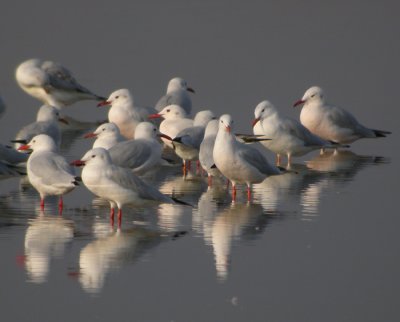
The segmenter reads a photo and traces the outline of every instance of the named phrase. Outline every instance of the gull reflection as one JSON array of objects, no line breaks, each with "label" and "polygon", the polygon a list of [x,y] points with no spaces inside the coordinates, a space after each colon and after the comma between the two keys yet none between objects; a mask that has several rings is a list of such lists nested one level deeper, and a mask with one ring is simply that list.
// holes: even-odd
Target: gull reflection
[{"label": "gull reflection", "polygon": [[313,159],[306,162],[307,167],[310,169],[321,172],[327,172],[336,173],[337,177],[341,176],[347,179],[353,180],[356,173],[362,169],[370,165],[376,165],[388,163],[391,161],[387,158],[379,156],[368,156],[358,155],[351,151],[347,150],[338,150],[334,152],[328,151],[322,154],[318,155]]},{"label": "gull reflection", "polygon": [[[298,164],[291,164],[291,170],[281,175],[269,177],[259,184],[255,186],[255,199],[258,200],[265,209],[271,211],[276,211],[276,210],[292,212],[293,213],[302,212],[301,206],[303,205],[301,201],[304,195],[315,185],[324,178],[324,174],[316,171],[309,170],[306,166]],[[313,204],[314,209],[318,209],[319,197],[314,198],[309,198],[309,204]]]},{"label": "gull reflection", "polygon": [[110,272],[118,270],[127,264],[133,262],[141,255],[153,247],[159,244],[165,236],[158,232],[141,227],[135,227],[124,231],[119,229],[115,231],[109,231],[107,235],[103,230],[100,238],[95,240],[84,247],[81,251],[79,261],[80,272],[79,273],[79,280],[83,289],[89,293],[99,293],[103,287],[106,277]]},{"label": "gull reflection", "polygon": [[[241,204],[233,203],[228,207],[219,212],[210,226],[210,233],[209,237],[206,237],[213,248],[217,276],[219,280],[224,281],[227,279],[229,273],[231,260],[230,260],[233,242],[240,239],[247,233],[251,231],[253,234],[260,233],[264,230],[258,227],[260,217],[265,216],[264,218],[267,218],[261,205],[253,203]],[[252,227],[254,228],[250,230],[246,228]]]},{"label": "gull reflection", "polygon": [[29,221],[29,226],[25,234],[25,241],[24,245],[25,249],[24,265],[29,277],[29,281],[36,283],[42,283],[46,281],[50,266],[51,257],[59,258],[63,257],[66,245],[72,241],[74,234],[74,230],[73,221],[62,218],[63,217],[48,216],[41,212],[38,217]]}]

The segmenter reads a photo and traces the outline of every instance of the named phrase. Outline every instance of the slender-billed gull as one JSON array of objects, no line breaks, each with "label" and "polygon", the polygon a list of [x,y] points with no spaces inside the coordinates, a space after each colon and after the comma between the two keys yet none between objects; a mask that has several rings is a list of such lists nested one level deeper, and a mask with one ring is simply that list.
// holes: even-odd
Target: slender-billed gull
[{"label": "slender-billed gull", "polygon": [[66,124],[68,124],[68,121],[60,115],[59,110],[52,106],[48,105],[44,105],[38,110],[36,121],[25,126],[20,130],[18,132],[14,140],[15,146],[17,148],[22,144],[26,144],[35,136],[41,134],[45,134],[51,137],[54,141],[58,147],[60,147],[61,141],[61,132],[59,122]]},{"label": "slender-billed gull", "polygon": [[192,102],[190,96],[187,92],[196,92],[190,87],[188,87],[187,82],[183,79],[179,77],[175,77],[170,80],[167,87],[167,91],[165,95],[160,98],[155,107],[156,111],[160,111],[169,105],[178,105],[182,107],[186,111],[187,115],[191,115],[192,106]]},{"label": "slender-billed gull", "polygon": [[78,83],[69,70],[58,63],[50,61],[45,61],[38,59],[29,59],[18,66],[15,74],[18,85],[27,93],[44,103],[59,108],[65,107],[81,100],[104,100],[104,97],[95,94]]},{"label": "slender-billed gull", "polygon": [[219,128],[214,147],[213,156],[216,167],[220,170],[222,174],[232,182],[232,199],[236,200],[236,183],[245,183],[247,186],[247,197],[250,202],[251,196],[251,184],[262,182],[267,176],[280,174],[281,172],[277,167],[270,165],[267,159],[261,152],[254,148],[238,141],[232,132],[233,120],[230,115],[226,114],[220,117],[219,122]]},{"label": "slender-billed gull", "polygon": [[84,135],[84,138],[96,138],[93,144],[92,148],[102,147],[108,150],[115,145],[126,140],[120,133],[118,126],[114,123],[104,123],[97,128],[94,132],[88,133]]},{"label": "slender-billed gull", "polygon": [[59,210],[62,211],[63,207],[63,201],[62,196],[75,188],[78,184],[79,178],[75,176],[74,170],[62,156],[57,153],[57,147],[53,139],[47,135],[41,134],[32,138],[32,140],[26,145],[20,146],[19,150],[23,150],[32,149],[33,151],[28,160],[27,165],[27,172],[29,181],[35,189],[39,192],[41,200],[40,207],[44,210],[44,201],[46,196],[54,195],[59,196]]},{"label": "slender-billed gull", "polygon": [[122,136],[128,139],[133,139],[136,127],[140,122],[147,121],[148,115],[156,111],[149,108],[136,106],[134,103],[134,99],[132,93],[127,89],[119,89],[110,94],[107,100],[99,103],[98,106],[111,106],[108,115],[108,121],[116,124],[119,128]]},{"label": "slender-billed gull", "polygon": [[[158,113],[153,114],[149,115],[150,119],[158,118],[162,118],[164,119],[161,123],[159,128],[160,132],[172,138],[176,137],[177,134],[184,129],[193,126],[193,120],[187,117],[187,113],[185,111],[181,106],[177,105],[168,105]],[[171,141],[162,137],[163,142],[169,147],[173,148]]]},{"label": "slender-billed gull", "polygon": [[76,166],[84,166],[82,172],[82,180],[86,187],[97,196],[110,202],[110,217],[112,225],[114,218],[114,208],[118,207],[118,226],[121,226],[122,211],[122,207],[127,204],[141,204],[147,201],[153,201],[169,203],[176,203],[173,199],[164,195],[154,187],[147,184],[134,174],[128,169],[117,166],[112,161],[109,152],[102,148],[96,148],[88,151],[81,159],[71,162]]},{"label": "slender-billed gull", "polygon": [[315,86],[307,90],[301,100],[295,102],[294,106],[304,105],[300,114],[300,122],[313,133],[326,140],[343,144],[351,143],[361,138],[369,138],[386,137],[386,135],[391,134],[391,132],[367,128],[358,122],[354,116],[349,112],[340,107],[330,105],[326,103],[323,90],[319,87]]}]

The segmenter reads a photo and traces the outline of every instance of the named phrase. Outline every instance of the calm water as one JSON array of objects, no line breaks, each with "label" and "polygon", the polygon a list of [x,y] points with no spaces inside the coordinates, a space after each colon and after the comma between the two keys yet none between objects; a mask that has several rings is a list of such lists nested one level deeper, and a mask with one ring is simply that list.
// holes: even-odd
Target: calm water
[{"label": "calm water", "polygon": [[[312,153],[295,161],[292,172],[270,178],[254,187],[253,203],[247,204],[244,187],[239,191],[237,202],[233,204],[224,183],[217,183],[209,189],[205,178],[194,172],[184,180],[179,167],[162,168],[148,179],[164,193],[174,195],[194,206],[153,204],[126,209],[120,231],[110,226],[107,206],[81,186],[65,197],[65,209],[62,217],[57,214],[56,200],[51,200],[44,213],[40,212],[38,194],[20,177],[0,178],[0,321],[13,321],[217,321],[399,321],[400,221],[398,214],[399,180],[398,119],[399,27],[397,2],[387,1],[369,3],[354,1],[341,5],[291,1],[273,5],[256,2],[246,5],[241,2],[151,2],[132,4],[121,1],[105,6],[92,7],[71,1],[60,4],[44,1],[42,7],[27,3],[25,9],[6,1],[1,33],[2,49],[0,91],[7,105],[7,112],[0,121],[0,142],[6,144],[22,126],[32,122],[40,104],[19,90],[13,78],[15,66],[24,59],[38,57],[60,61],[71,69],[79,80],[94,91],[106,95],[119,87],[130,88],[140,104],[152,105],[162,93],[169,78],[178,75],[185,77],[197,93],[193,97],[195,109],[210,108],[220,114],[228,112],[235,118],[239,132],[250,132],[253,109],[260,100],[269,99],[287,115],[297,119],[299,111],[289,108],[309,86],[318,84],[325,89],[328,101],[347,107],[367,126],[394,131],[390,138],[356,142],[351,149],[337,155]],[[70,160],[81,157],[92,142],[81,138],[91,127],[87,123],[80,132],[67,134],[62,152]],[[67,115],[87,122],[105,119],[107,111],[96,108],[94,103],[84,101],[64,111]]]}]

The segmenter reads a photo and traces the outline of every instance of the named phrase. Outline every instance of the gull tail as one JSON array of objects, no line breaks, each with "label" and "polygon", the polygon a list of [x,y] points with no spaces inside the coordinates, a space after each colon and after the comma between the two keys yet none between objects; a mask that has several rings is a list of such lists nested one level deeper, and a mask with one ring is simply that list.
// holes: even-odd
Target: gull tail
[{"label": "gull tail", "polygon": [[372,129],[372,130],[376,136],[377,137],[385,137],[390,134],[392,133],[389,131],[378,130]]}]

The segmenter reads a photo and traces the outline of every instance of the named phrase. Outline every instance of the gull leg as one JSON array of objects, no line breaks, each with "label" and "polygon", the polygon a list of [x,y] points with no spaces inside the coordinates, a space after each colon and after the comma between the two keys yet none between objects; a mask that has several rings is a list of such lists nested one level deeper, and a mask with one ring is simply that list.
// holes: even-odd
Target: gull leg
[{"label": "gull leg", "polygon": [[61,196],[60,195],[58,207],[59,209],[59,213],[61,216],[63,209],[63,197]]},{"label": "gull leg", "polygon": [[122,215],[122,211],[119,207],[118,212],[118,228],[121,228]]},{"label": "gull leg", "polygon": [[251,184],[247,185],[247,201],[250,202],[251,200],[251,194],[252,196],[251,191],[251,187],[250,185]]},{"label": "gull leg", "polygon": [[110,222],[111,226],[114,226],[114,216],[115,212],[114,207],[111,207],[110,210]]},{"label": "gull leg", "polygon": [[236,196],[237,192],[236,185],[232,183],[232,201],[235,202],[236,200]]},{"label": "gull leg", "polygon": [[41,198],[40,203],[40,208],[43,212],[44,210],[44,198]]},{"label": "gull leg", "polygon": [[212,176],[210,175],[208,175],[208,186],[211,187],[212,185]]},{"label": "gull leg", "polygon": [[276,165],[279,166],[281,162],[281,156],[282,155],[278,154],[276,156]]}]

